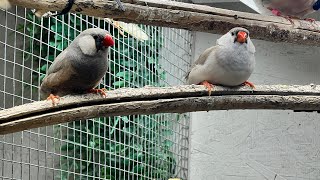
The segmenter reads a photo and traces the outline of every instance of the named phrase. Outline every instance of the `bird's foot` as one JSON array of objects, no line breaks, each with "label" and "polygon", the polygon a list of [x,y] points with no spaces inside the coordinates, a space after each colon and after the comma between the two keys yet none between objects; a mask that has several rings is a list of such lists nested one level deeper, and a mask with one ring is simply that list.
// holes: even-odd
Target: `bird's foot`
[{"label": "bird's foot", "polygon": [[106,97],[107,95],[105,91],[106,91],[106,88],[101,88],[103,89],[91,89],[87,91],[90,93],[94,93],[98,94],[99,93],[102,97]]},{"label": "bird's foot", "polygon": [[267,8],[272,11],[270,12],[276,16],[282,16],[282,14],[279,10],[271,8]]},{"label": "bird's foot", "polygon": [[214,85],[208,82],[208,81],[204,81],[200,83],[200,85],[204,85],[208,90],[208,93],[210,97],[211,95],[212,90],[214,86]]},{"label": "bird's foot", "polygon": [[248,86],[252,88],[253,89],[255,89],[255,85],[252,83],[248,81],[245,81],[242,85],[244,86]]},{"label": "bird's foot", "polygon": [[293,19],[299,19],[294,17],[288,16],[280,16],[288,20],[288,22],[289,20],[291,24],[294,25],[294,23]]},{"label": "bird's foot", "polygon": [[294,24],[293,19],[292,21],[293,17],[289,16],[286,16],[282,15],[282,14],[279,10],[272,8],[268,7],[270,8],[268,8],[272,13],[273,14],[276,16],[282,17],[286,19],[292,23],[290,24]]},{"label": "bird's foot", "polygon": [[[52,101],[52,105],[55,106],[58,102],[59,104],[60,98],[61,97],[51,94],[50,94],[47,99],[47,100],[51,100]],[[57,99],[57,103],[56,101]]]},{"label": "bird's foot", "polygon": [[310,22],[313,23],[316,21],[314,18],[306,18],[303,20],[308,21]]}]

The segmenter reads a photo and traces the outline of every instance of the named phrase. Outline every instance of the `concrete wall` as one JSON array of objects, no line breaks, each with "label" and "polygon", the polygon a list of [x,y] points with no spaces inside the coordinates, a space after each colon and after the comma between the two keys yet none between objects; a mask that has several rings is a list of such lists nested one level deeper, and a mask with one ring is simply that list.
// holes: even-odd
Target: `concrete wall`
[{"label": "concrete wall", "polygon": [[[295,113],[291,111],[270,111],[240,110],[238,111],[217,111],[192,113],[190,172],[190,179],[207,180],[274,180],[289,179],[287,180],[320,179],[320,114],[314,113]],[[257,50],[256,57],[256,68],[250,80],[256,84],[302,84],[306,85],[311,83],[320,84],[320,48],[294,45],[290,44],[266,42],[267,41],[253,40]],[[197,32],[195,35],[195,59],[207,48],[215,44],[216,40],[221,35],[216,35]]]}]

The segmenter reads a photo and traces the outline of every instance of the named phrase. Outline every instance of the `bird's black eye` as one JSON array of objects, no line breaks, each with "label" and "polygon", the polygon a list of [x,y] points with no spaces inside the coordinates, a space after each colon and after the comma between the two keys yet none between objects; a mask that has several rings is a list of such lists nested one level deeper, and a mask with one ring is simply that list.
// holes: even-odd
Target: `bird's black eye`
[{"label": "bird's black eye", "polygon": [[233,32],[231,32],[232,36],[234,36],[236,34]]},{"label": "bird's black eye", "polygon": [[93,35],[93,38],[96,39],[99,37],[97,35]]}]

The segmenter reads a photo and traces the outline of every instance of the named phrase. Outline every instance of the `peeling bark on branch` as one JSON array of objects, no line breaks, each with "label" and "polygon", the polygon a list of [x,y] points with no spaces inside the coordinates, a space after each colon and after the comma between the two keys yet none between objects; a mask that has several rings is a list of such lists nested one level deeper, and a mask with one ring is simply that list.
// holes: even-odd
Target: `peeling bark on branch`
[{"label": "peeling bark on branch", "polygon": [[179,113],[199,111],[220,110],[245,109],[268,109],[291,110],[316,111],[320,111],[320,86],[287,86],[283,85],[265,86],[260,86],[254,91],[247,87],[231,88],[233,89],[216,86],[210,97],[207,96],[208,92],[203,86],[190,85],[188,86],[183,86],[160,88],[152,87],[138,88],[140,89],[125,88],[107,92],[107,98],[103,98],[98,95],[90,94],[63,97],[57,106],[52,107],[51,101],[40,101],[27,104],[0,111],[0,134],[4,134],[16,132],[28,129],[35,128],[89,118],[141,114],[170,113]]},{"label": "peeling bark on branch", "polygon": [[[124,0],[125,13],[118,9],[115,1],[83,0],[76,0],[71,12],[75,12],[87,15],[105,18],[106,17],[127,22],[169,27],[199,31],[221,34],[225,33],[230,29],[237,26],[241,26],[246,28],[250,31],[253,38],[258,39],[276,42],[285,42],[292,43],[315,46],[320,46],[320,22],[316,22],[312,23],[307,21],[293,20],[294,26],[286,18],[271,16],[264,16],[256,14],[227,10],[202,5],[198,5],[164,0]],[[11,4],[31,8],[55,11],[61,11],[65,6],[66,0],[10,0]]]}]

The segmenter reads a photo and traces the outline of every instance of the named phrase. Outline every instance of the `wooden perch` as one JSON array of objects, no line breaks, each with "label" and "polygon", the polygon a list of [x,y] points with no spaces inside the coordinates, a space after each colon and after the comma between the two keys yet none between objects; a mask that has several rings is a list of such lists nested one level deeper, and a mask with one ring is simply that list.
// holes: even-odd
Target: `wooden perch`
[{"label": "wooden perch", "polygon": [[[87,15],[105,18],[112,18],[115,20],[120,20],[126,22],[169,27],[220,34],[224,34],[230,29],[237,26],[241,26],[247,28],[251,33],[252,38],[276,42],[284,42],[315,46],[320,46],[320,22],[316,22],[312,23],[307,21],[299,20],[293,20],[294,24],[282,17],[268,16],[264,16],[256,14],[227,10],[207,6],[163,0],[123,0],[126,11],[124,12],[118,9],[115,1],[87,0],[76,0],[71,12],[79,13]],[[66,0],[9,0],[14,5],[49,11],[61,11],[65,6]]]},{"label": "wooden perch", "polygon": [[57,106],[52,107],[51,101],[40,101],[27,104],[0,111],[0,134],[4,134],[16,132],[28,129],[69,122],[82,119],[127,115],[144,114],[169,113],[181,113],[198,111],[221,110],[244,109],[270,109],[289,110],[320,111],[320,86],[311,85],[309,86],[287,86],[283,85],[265,86],[258,86],[255,91],[248,87],[230,88],[215,86],[211,96],[209,98],[207,90],[202,86],[190,85],[188,86],[183,86],[159,88],[155,87],[135,88],[124,88],[107,92],[107,97],[103,99],[100,95],[90,94],[71,96],[66,96],[62,98]]}]

